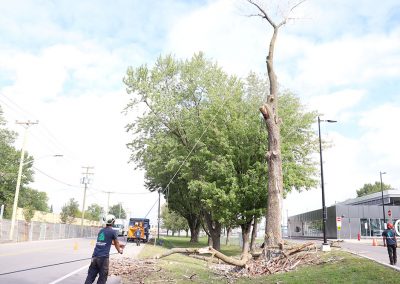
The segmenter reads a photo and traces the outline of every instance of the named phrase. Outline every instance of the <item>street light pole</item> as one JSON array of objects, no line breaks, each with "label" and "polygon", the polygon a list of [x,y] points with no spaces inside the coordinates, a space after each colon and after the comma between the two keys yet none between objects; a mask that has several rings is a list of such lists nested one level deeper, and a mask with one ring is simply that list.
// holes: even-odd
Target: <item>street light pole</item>
[{"label": "street light pole", "polygon": [[326,122],[333,123],[338,121],[332,120],[321,120],[319,116],[318,117],[318,132],[319,140],[320,160],[321,181],[322,197],[322,202],[323,232],[323,242],[322,247],[323,245],[323,250],[329,250],[328,248],[329,246],[327,242],[326,231],[327,213],[327,209],[325,203],[324,181],[323,170],[322,146],[321,137],[320,122]]},{"label": "street light pole", "polygon": [[383,212],[384,228],[385,230],[386,228],[386,223],[385,212],[384,199],[383,194],[383,190],[382,175],[387,173],[385,172],[380,172],[380,179],[381,195],[382,200]]}]

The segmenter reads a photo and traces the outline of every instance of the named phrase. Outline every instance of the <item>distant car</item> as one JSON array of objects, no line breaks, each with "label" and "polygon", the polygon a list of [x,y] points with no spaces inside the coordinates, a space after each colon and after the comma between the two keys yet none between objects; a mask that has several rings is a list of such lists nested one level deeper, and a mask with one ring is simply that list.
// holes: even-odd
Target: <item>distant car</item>
[{"label": "distant car", "polygon": [[117,231],[118,236],[124,236],[126,232],[124,230],[124,226],[121,224],[114,224],[113,226],[113,230]]}]

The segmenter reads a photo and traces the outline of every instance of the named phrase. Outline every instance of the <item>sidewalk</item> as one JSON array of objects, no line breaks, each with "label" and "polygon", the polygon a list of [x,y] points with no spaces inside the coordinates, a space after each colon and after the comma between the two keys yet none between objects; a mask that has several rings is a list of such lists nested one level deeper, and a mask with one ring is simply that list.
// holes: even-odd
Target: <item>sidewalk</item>
[{"label": "sidewalk", "polygon": [[[354,254],[374,261],[391,268],[395,270],[400,271],[400,265],[399,267],[400,262],[396,265],[389,265],[389,259],[388,255],[387,248],[383,246],[383,240],[380,238],[376,238],[378,245],[374,246],[372,245],[373,239],[361,239],[360,241],[356,240],[344,240],[341,244],[342,249]],[[398,249],[398,254],[400,252]]]},{"label": "sidewalk", "polygon": [[[398,258],[399,260],[397,265],[389,265],[389,259],[387,249],[383,245],[383,241],[381,237],[374,238],[378,244],[377,246],[372,246],[373,238],[362,239],[359,241],[356,239],[345,239],[338,243],[341,248],[346,251],[359,256],[369,259],[398,271],[400,271],[400,249],[397,250]],[[312,240],[308,239],[295,239],[286,239],[288,240],[300,242],[312,241],[316,243],[322,244],[322,239],[316,239]],[[328,243],[331,241],[337,241],[328,239]]]}]

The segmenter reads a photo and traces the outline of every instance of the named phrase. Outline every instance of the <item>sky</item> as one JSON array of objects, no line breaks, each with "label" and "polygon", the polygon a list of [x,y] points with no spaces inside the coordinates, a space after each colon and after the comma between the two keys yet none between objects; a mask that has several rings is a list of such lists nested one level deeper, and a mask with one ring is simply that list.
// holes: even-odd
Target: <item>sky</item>
[{"label": "sky", "polygon": [[[93,167],[87,192],[86,205],[97,203],[103,206],[121,203],[130,216],[157,219],[157,194],[148,192],[144,186],[144,173],[129,162],[130,153],[126,147],[132,136],[124,130],[125,125],[135,119],[136,113],[122,114],[130,98],[122,81],[129,66],[136,67],[145,64],[152,66],[159,55],[172,54],[178,58],[187,58],[200,51],[223,67],[226,72],[244,77],[251,71],[266,74],[265,58],[272,30],[265,20],[249,16],[258,12],[244,0],[209,0],[107,1],[103,0],[81,1],[12,1],[0,0],[0,103],[9,127],[20,134],[15,146],[21,149],[24,128],[14,121],[40,121],[28,129],[26,149],[35,159],[35,182],[30,186],[47,193],[56,213],[71,198],[76,198],[82,207],[83,186],[80,182],[85,165]],[[398,150],[400,113],[400,3],[396,0],[375,1],[309,0],[301,4],[289,16],[293,19],[280,29],[276,45],[275,66],[278,80],[283,89],[289,89],[298,95],[307,109],[319,111],[322,119],[338,120],[337,124],[321,123],[321,137],[332,145],[323,151],[326,205],[356,197],[356,191],[365,184],[379,181],[380,172],[385,172],[382,181],[400,190],[400,155]],[[284,203],[284,216],[321,208],[321,188],[319,184],[314,190],[290,193]],[[287,12],[286,1],[268,1],[267,9],[277,23]],[[51,157],[56,154],[63,154],[61,158]]]}]

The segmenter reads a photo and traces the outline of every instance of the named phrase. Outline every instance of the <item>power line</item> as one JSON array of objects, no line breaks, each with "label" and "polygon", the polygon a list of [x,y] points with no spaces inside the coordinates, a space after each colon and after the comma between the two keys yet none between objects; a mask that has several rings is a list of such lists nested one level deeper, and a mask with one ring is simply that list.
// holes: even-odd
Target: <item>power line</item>
[{"label": "power line", "polygon": [[33,168],[42,174],[53,180],[57,182],[65,185],[71,187],[80,189],[81,187],[77,185],[73,185],[65,182],[53,177],[46,173],[34,166],[31,167]]},{"label": "power line", "polygon": [[[59,152],[61,149],[61,152],[68,152],[71,156],[76,158],[74,159],[81,164],[81,162],[76,159],[77,155],[73,152],[67,147],[60,142],[46,126],[42,121],[38,128],[42,135],[36,135],[35,133],[31,133],[32,136],[36,138],[37,141],[40,141],[49,146],[54,150],[57,150],[54,152]],[[0,101],[4,103],[7,107],[19,116],[23,115],[25,117],[37,117],[30,112],[26,110],[6,95],[1,92],[2,97],[4,97],[8,102],[0,98]],[[47,137],[47,139],[43,139],[43,137]]]}]

